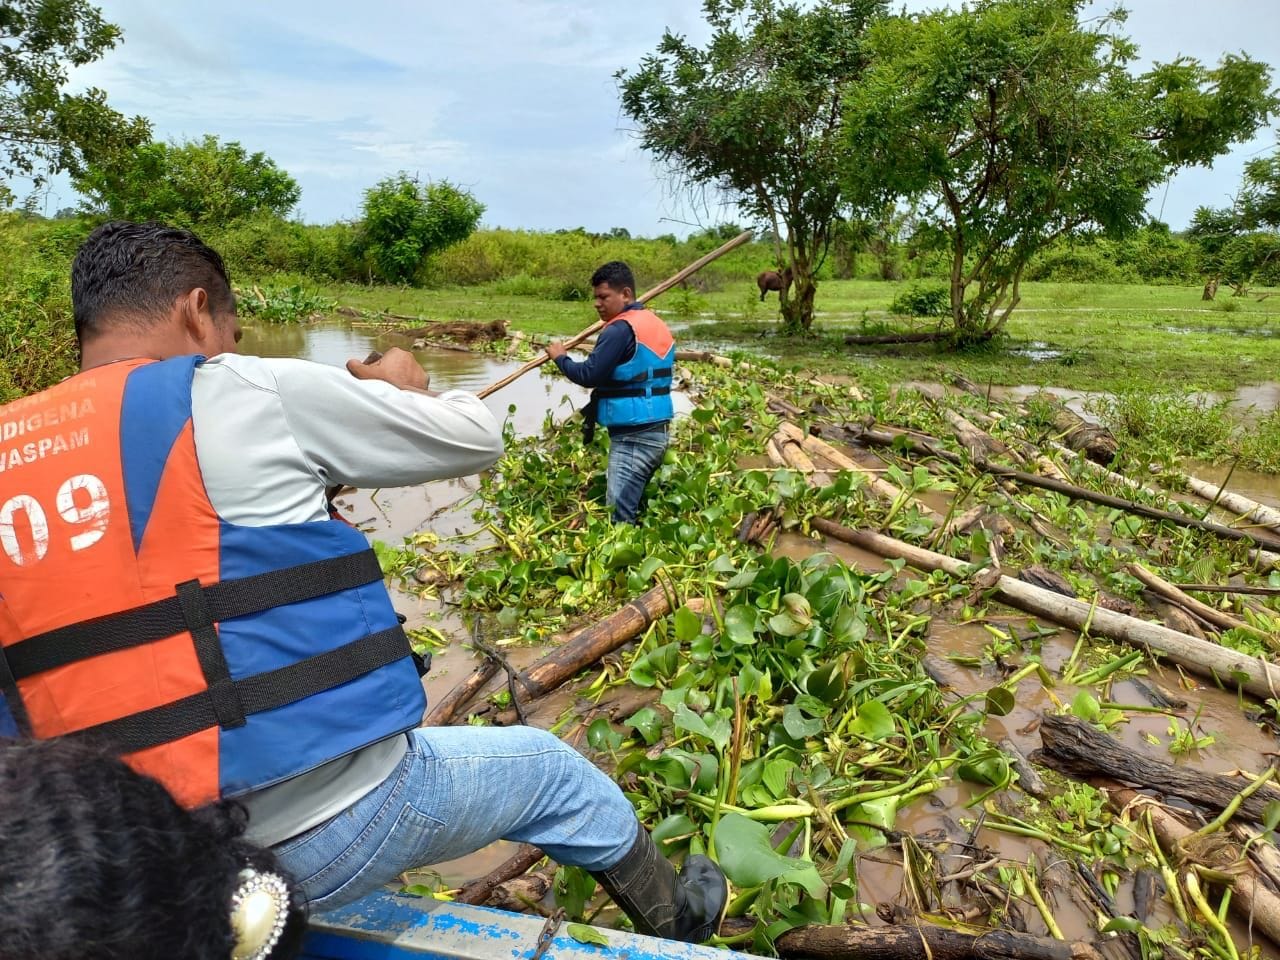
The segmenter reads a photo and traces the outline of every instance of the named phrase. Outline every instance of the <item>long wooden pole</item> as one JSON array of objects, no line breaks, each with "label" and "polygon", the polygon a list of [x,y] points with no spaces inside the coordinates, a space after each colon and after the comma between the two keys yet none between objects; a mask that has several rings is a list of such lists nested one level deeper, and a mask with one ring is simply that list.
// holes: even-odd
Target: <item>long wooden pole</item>
[{"label": "long wooden pole", "polygon": [[[1070,598],[1007,576],[1001,576],[994,585],[995,598],[1011,606],[1078,630],[1088,624],[1092,634],[1127,643],[1162,655],[1191,671],[1229,685],[1237,682],[1246,691],[1262,699],[1276,697],[1280,691],[1280,667],[1261,658],[1254,659],[1217,644],[1171,630],[1161,625],[1125,615],[1076,599]],[[972,564],[869,531],[852,529],[821,518],[811,521],[814,528],[826,535],[868,550],[882,557],[903,559],[912,566],[925,571],[942,570],[954,576],[966,576],[973,568]]]},{"label": "long wooden pole", "polygon": [[[991,463],[981,458],[972,461],[976,468],[993,476],[1009,479],[1021,484],[1040,488],[1063,494],[1072,499],[1084,500],[1149,518],[1164,521],[1214,534],[1223,538],[1246,542],[1280,552],[1280,541],[1274,533],[1264,533],[1258,530],[1241,530],[1152,507],[1067,483]],[[935,456],[954,464],[963,464],[963,459],[931,442],[925,442],[909,436],[906,442],[914,452]],[[890,432],[864,428],[859,435],[871,444],[891,445],[899,435]]]},{"label": "long wooden pole", "polygon": [[[751,239],[752,231],[746,230],[726,243],[695,261],[674,275],[640,296],[637,302],[646,303],[680,283],[705,266]],[[480,391],[476,396],[484,398],[498,391],[530,371],[539,367],[550,359],[549,353],[544,352],[507,376]],[[563,343],[566,349],[577,345],[604,327],[604,321],[598,321]]]}]

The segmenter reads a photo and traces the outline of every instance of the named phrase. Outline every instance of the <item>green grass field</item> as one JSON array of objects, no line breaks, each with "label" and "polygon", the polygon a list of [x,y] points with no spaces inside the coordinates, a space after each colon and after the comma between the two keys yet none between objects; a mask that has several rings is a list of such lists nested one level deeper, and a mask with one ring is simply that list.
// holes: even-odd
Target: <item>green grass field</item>
[{"label": "green grass field", "polygon": [[[1041,283],[1024,284],[1022,302],[999,340],[960,352],[933,345],[845,346],[845,335],[907,329],[936,330],[939,320],[893,317],[886,309],[903,284],[871,281],[826,281],[819,286],[815,326],[808,336],[782,336],[777,333],[776,294],[761,304],[753,284],[743,281],[713,292],[672,291],[654,304],[678,328],[683,345],[761,353],[816,372],[875,376],[891,380],[929,380],[954,370],[980,383],[1048,385],[1113,392],[1164,392],[1231,391],[1236,387],[1280,379],[1280,295],[1257,301],[1262,289],[1242,298],[1221,290],[1215,303],[1202,302],[1200,287]],[[512,328],[531,333],[568,336],[595,320],[589,304],[501,294],[491,286],[431,289],[344,286],[325,287],[324,292],[345,305],[433,319],[506,319]]]}]

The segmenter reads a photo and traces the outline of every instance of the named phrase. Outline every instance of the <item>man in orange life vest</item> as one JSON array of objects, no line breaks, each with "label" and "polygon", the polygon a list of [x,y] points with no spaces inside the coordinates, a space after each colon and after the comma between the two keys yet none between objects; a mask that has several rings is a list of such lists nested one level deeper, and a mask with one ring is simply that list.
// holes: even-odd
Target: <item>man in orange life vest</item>
[{"label": "man in orange life vest", "polygon": [[636,523],[645,487],[664,457],[673,407],[670,395],[676,342],[667,326],[658,316],[635,301],[635,279],[626,262],[614,261],[602,265],[591,277],[596,312],[606,323],[590,355],[582,362],[569,358],[563,345],[553,341],[546,350],[565,376],[576,384],[593,389],[592,400],[584,412],[589,426],[593,419],[608,429],[610,441],[605,496],[615,522]]},{"label": "man in orange life vest", "polygon": [[537,844],[558,862],[590,870],[643,932],[678,939],[706,939],[728,899],[724,877],[706,857],[690,857],[679,874],[659,853],[616,783],[554,736],[537,728],[418,727],[426,705],[422,683],[375,558],[359,531],[327,516],[326,486],[393,487],[474,473],[491,465],[502,452],[501,428],[482,401],[462,391],[430,392],[424,370],[408,352],[392,349],[375,363],[348,362],[347,370],[299,360],[240,356],[234,299],[221,258],[191,233],[154,224],[108,223],[89,236],[73,264],[72,296],[83,371],[40,394],[0,407],[0,735],[71,736],[110,746],[138,770],[158,778],[186,807],[235,798],[249,813],[247,840],[272,849],[316,911],[340,906],[393,881],[406,869],[456,858],[501,838]]}]

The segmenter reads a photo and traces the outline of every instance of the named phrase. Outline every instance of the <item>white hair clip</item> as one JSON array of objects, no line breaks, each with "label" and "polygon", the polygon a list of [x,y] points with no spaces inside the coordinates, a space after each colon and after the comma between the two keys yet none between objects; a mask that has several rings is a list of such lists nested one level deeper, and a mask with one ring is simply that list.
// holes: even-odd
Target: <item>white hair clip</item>
[{"label": "white hair clip", "polygon": [[288,885],[282,877],[274,873],[262,873],[247,867],[237,875],[240,883],[231,900],[231,924],[235,942],[230,960],[265,960],[278,943],[284,931],[291,899]]}]

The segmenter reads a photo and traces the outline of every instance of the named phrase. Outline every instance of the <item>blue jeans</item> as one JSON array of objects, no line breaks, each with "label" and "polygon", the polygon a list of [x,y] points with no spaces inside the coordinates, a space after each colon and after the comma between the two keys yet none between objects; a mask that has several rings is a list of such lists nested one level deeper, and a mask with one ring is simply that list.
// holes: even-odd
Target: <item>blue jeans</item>
[{"label": "blue jeans", "polygon": [[636,523],[640,504],[646,485],[660,464],[668,444],[667,426],[658,427],[633,433],[610,436],[606,489],[606,504],[613,508],[612,520],[617,523]]},{"label": "blue jeans", "polygon": [[458,726],[422,728],[409,732],[409,749],[397,769],[378,787],[334,818],[273,848],[283,865],[298,882],[315,913],[342,906],[394,881],[406,870],[455,859],[500,839],[536,844],[558,863],[599,871],[615,866],[635,841],[638,825],[634,810],[617,785],[583,756],[547,731],[528,727],[499,728]]}]

